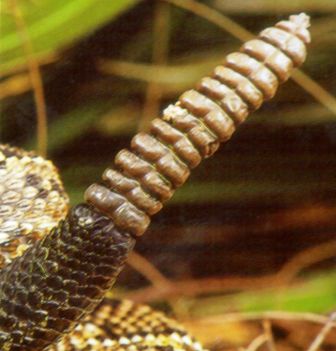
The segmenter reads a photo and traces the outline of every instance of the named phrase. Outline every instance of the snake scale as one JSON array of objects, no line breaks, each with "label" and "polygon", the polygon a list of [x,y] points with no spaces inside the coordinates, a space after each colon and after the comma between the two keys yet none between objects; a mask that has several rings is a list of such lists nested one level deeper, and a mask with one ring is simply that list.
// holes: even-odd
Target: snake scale
[{"label": "snake scale", "polygon": [[185,92],[176,103],[164,110],[162,118],[153,119],[149,133],[139,133],[132,139],[130,150],[121,150],[115,157],[113,166],[105,170],[101,182],[90,186],[85,193],[86,202],[67,209],[68,200],[54,166],[37,155],[6,145],[0,146],[0,319],[0,349],[4,351],[37,351],[114,350],[118,351],[155,350],[159,351],[204,350],[177,322],[146,306],[136,305],[129,301],[103,299],[107,291],[111,288],[136,240],[148,227],[150,219],[186,180],[191,170],[217,150],[220,143],[229,139],[237,126],[245,120],[249,113],[259,108],[264,101],[273,97],[279,84],[287,80],[292,69],[302,64],[306,56],[306,44],[310,42],[308,15],[299,14],[262,31],[257,38],[246,42],[239,51],[228,55],[222,65],[217,66],[212,75],[201,80],[196,89]]}]

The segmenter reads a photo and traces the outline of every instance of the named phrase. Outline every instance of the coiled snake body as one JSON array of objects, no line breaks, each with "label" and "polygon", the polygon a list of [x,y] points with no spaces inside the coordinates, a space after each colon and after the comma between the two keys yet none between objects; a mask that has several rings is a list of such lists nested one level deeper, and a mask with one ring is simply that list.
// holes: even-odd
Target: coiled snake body
[{"label": "coiled snake body", "polygon": [[171,197],[174,191],[186,181],[192,168],[214,153],[221,142],[229,139],[238,124],[244,121],[250,112],[259,108],[263,101],[273,97],[279,84],[287,80],[293,67],[299,66],[304,61],[306,54],[305,44],[310,41],[307,16],[302,13],[261,32],[258,38],[245,43],[239,52],[228,55],[223,65],[217,67],[212,76],[202,79],[197,88],[184,93],[176,104],[168,107],[161,118],[153,120],[149,133],[139,133],[132,139],[131,150],[121,150],[115,158],[113,167],[104,171],[102,184],[91,185],[85,193],[86,204],[79,204],[67,212],[67,197],[52,164],[30,153],[7,146],[0,146],[0,263],[2,267],[0,274],[0,349],[6,351],[51,350],[55,351],[94,350],[167,350],[203,350],[202,346],[196,341],[176,322],[146,306],[138,306],[128,301],[102,300],[107,290],[111,288],[138,236],[143,234],[149,224],[150,216],[162,209],[162,203]]}]

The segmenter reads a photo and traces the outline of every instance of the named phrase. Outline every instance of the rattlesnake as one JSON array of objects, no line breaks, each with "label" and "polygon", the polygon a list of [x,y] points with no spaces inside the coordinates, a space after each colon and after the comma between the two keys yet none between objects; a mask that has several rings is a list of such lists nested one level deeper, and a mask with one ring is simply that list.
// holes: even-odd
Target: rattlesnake
[{"label": "rattlesnake", "polygon": [[0,146],[0,306],[0,346],[3,351],[48,350],[52,351],[95,350],[167,350],[203,350],[202,346],[176,322],[146,306],[136,305],[129,301],[101,300],[113,284],[138,236],[143,234],[150,222],[150,216],[162,209],[162,204],[172,196],[174,191],[186,181],[192,168],[214,153],[221,142],[228,140],[238,125],[244,121],[249,113],[259,108],[263,101],[273,97],[279,84],[287,80],[292,69],[302,64],[306,56],[305,44],[309,43],[309,17],[300,13],[261,32],[258,38],[245,43],[240,50],[227,56],[223,65],[216,67],[212,75],[202,79],[196,89],[185,92],[176,104],[168,106],[162,117],[152,121],[149,133],[139,133],[132,139],[131,150],[121,150],[115,158],[113,166],[104,172],[102,182],[90,186],[85,194],[86,203],[80,204],[68,210],[68,200],[55,167],[49,162],[34,154],[6,145]]}]

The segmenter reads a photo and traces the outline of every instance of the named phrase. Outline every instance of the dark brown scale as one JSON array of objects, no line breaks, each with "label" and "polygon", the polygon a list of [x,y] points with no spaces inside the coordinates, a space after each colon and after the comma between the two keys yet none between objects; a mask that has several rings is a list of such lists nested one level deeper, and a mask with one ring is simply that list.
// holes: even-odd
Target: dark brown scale
[{"label": "dark brown scale", "polygon": [[249,79],[263,94],[265,100],[271,99],[275,94],[277,90],[279,83],[277,78],[274,73],[270,70],[262,63],[251,57],[246,54],[237,52],[231,54],[226,57],[225,65],[235,71],[239,73]]},{"label": "dark brown scale", "polygon": [[[232,118],[236,124],[242,123],[246,118],[249,111],[249,107],[235,91],[224,84],[215,79],[208,77],[203,78],[198,87],[198,90],[208,97],[218,101],[218,103],[224,110],[221,114],[221,123],[219,126],[219,132],[224,129],[224,139],[227,135],[227,130],[223,128],[223,125],[225,125],[225,120],[232,122]],[[206,119],[204,118],[205,122],[209,125]],[[221,134],[215,133],[219,136]],[[225,111],[227,114],[222,113]],[[210,129],[212,127],[210,123]]]},{"label": "dark brown scale", "polygon": [[[202,158],[210,157],[218,148],[220,142],[228,140],[238,125],[244,122],[250,112],[260,107],[262,102],[273,97],[280,83],[288,79],[292,67],[299,65],[304,61],[306,54],[305,43],[309,42],[308,21],[303,14],[291,18],[261,32],[259,38],[249,41],[243,45],[240,52],[236,52],[227,56],[222,66],[216,67],[213,76],[204,78],[198,85],[196,90],[190,90],[181,95],[178,102],[165,110],[162,119],[153,120],[150,127],[150,133],[139,133],[131,141],[131,151],[122,150],[115,159],[117,185],[113,178],[113,170],[106,171],[103,177],[107,188],[95,185],[86,192],[87,201],[109,216],[123,229],[140,236],[149,224],[149,217],[145,214],[153,214],[161,209],[161,203],[171,197],[175,189],[183,184],[189,176],[189,170],[199,164]],[[130,183],[133,177],[137,183]]]},{"label": "dark brown scale", "polygon": [[132,140],[131,144],[131,148],[137,153],[144,159],[153,164],[158,171],[166,178],[172,183],[173,187],[178,187],[182,185],[186,180],[190,174],[189,169],[186,164],[177,158],[174,153],[166,146],[152,136],[148,134],[144,133],[138,133]]},{"label": "dark brown scale", "polygon": [[[103,297],[107,289],[111,287],[120,271],[129,252],[134,244],[134,239],[128,234],[118,230],[110,219],[93,210],[87,205],[78,205],[72,209],[65,220],[60,222],[57,228],[5,268],[0,271],[0,303],[1,307],[0,322],[0,349],[4,351],[23,350],[41,350],[53,343],[66,331],[72,330],[77,321],[89,312]],[[80,255],[83,264],[73,264]]]},{"label": "dark brown scale", "polygon": [[[186,109],[181,108],[179,102],[175,106],[173,104],[168,111],[168,108],[164,113],[162,124],[166,121],[170,123],[170,127],[167,122],[166,128],[172,127],[184,133],[195,147],[203,158],[209,157],[217,150],[219,146],[219,142],[218,138],[215,133],[210,131],[201,120],[202,119],[196,117]],[[174,109],[180,112],[171,111]]]},{"label": "dark brown scale", "polygon": [[171,148],[178,157],[188,165],[190,169],[195,168],[199,164],[201,160],[201,156],[198,151],[187,137],[181,132],[160,119],[154,119],[151,124],[151,132],[153,136],[167,145]]},{"label": "dark brown scale", "polygon": [[156,170],[154,166],[147,162],[128,150],[125,149],[120,151],[117,155],[115,159],[115,165],[121,170],[125,172],[131,177],[138,179],[141,184],[151,192],[157,196],[160,201],[164,201],[169,199],[173,195],[170,182],[166,179]]},{"label": "dark brown scale", "polygon": [[[236,124],[242,123],[246,118],[248,114],[248,110],[247,105],[243,102],[241,98],[231,90],[230,94],[225,94],[222,88],[222,94],[224,95],[217,94],[217,96],[212,92],[211,94],[209,90],[204,89],[208,96],[208,97],[195,90],[188,91],[179,98],[181,105],[198,117],[205,121],[205,117],[208,113],[215,112],[221,115],[221,120],[223,121],[227,120],[228,114]],[[218,97],[224,99],[217,104],[213,101]],[[209,129],[212,134],[211,126],[210,126],[205,123]],[[200,86],[198,90],[202,90],[202,86]],[[222,127],[225,127],[225,123]],[[223,107],[225,110],[224,112]]]},{"label": "dark brown scale", "polygon": [[129,232],[137,236],[142,234],[149,224],[150,221],[148,215],[128,201],[126,197],[122,195],[110,190],[104,186],[98,184],[94,184],[89,187],[87,191],[92,197],[87,197],[88,202],[94,204],[98,210],[105,214],[110,214],[114,222],[118,227],[123,228],[128,227]]},{"label": "dark brown scale", "polygon": [[129,201],[130,201],[150,215],[157,213],[162,207],[162,203],[144,191],[139,182],[133,179],[125,177],[124,175],[113,169],[109,168],[105,170],[102,178],[109,188],[113,189],[118,192],[125,195]]},{"label": "dark brown scale", "polygon": [[179,130],[175,128],[165,121],[161,119],[154,119],[151,124],[150,130],[153,135],[160,140],[169,145],[171,145],[172,148],[179,157],[187,163],[188,163],[190,168],[194,168],[200,163],[202,158],[200,153],[197,149],[184,133]]},{"label": "dark brown scale", "polygon": [[262,92],[247,78],[241,74],[227,67],[221,66],[217,66],[214,71],[214,78],[231,88],[247,103],[252,111],[258,109],[264,101],[264,97]]}]

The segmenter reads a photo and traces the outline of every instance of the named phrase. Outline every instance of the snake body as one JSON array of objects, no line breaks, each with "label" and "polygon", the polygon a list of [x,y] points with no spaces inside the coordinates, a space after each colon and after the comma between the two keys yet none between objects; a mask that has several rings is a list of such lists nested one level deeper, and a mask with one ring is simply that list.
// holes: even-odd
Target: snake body
[{"label": "snake body", "polygon": [[220,143],[229,139],[237,126],[245,120],[249,113],[259,108],[263,101],[273,97],[279,84],[287,80],[292,69],[302,64],[306,56],[306,44],[310,41],[308,16],[300,14],[261,32],[258,38],[245,43],[240,51],[227,56],[223,65],[216,67],[212,75],[201,80],[196,89],[185,92],[176,104],[168,107],[161,117],[152,121],[149,133],[138,133],[131,141],[131,150],[121,150],[115,158],[113,166],[104,172],[102,182],[89,187],[85,194],[86,203],[80,204],[69,210],[66,216],[67,198],[52,165],[38,157],[21,150],[7,146],[0,146],[0,243],[2,268],[0,272],[0,348],[5,351],[51,350],[55,351],[90,350],[167,350],[202,350],[202,346],[196,341],[176,322],[144,306],[138,306],[128,301],[102,300],[107,290],[111,288],[138,236],[142,235],[148,226],[151,218],[188,178],[191,170],[217,150]]}]

